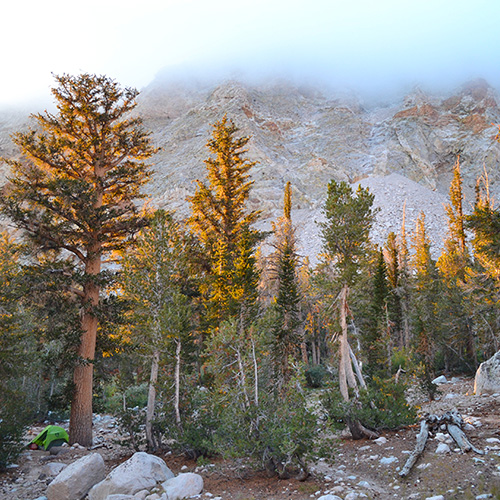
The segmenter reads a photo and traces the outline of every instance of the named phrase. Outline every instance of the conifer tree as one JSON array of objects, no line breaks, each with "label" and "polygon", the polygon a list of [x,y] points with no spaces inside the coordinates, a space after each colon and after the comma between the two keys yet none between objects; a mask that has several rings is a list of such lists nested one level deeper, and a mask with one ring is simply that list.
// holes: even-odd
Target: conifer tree
[{"label": "conifer tree", "polygon": [[47,112],[33,116],[37,128],[14,135],[13,140],[23,154],[21,160],[6,160],[13,170],[10,187],[0,201],[2,210],[26,235],[40,252],[60,252],[59,259],[72,259],[77,265],[74,275],[72,292],[79,301],[81,313],[81,335],[76,347],[79,360],[74,369],[70,424],[70,441],[89,447],[92,442],[92,405],[93,365],[102,294],[106,281],[106,273],[102,271],[102,260],[112,252],[124,248],[128,243],[128,238],[145,224],[134,202],[141,197],[140,188],[149,178],[148,166],[143,162],[155,152],[148,135],[141,127],[141,120],[131,116],[138,92],[133,89],[123,89],[114,81],[106,77],[84,74],[79,76],[56,76],[57,87],[52,90],[57,108],[57,115]]},{"label": "conifer tree", "polygon": [[447,236],[444,242],[444,249],[437,262],[437,266],[443,283],[443,294],[439,303],[441,322],[446,338],[443,346],[446,366],[447,369],[456,369],[467,365],[470,371],[474,371],[477,367],[477,357],[468,301],[464,292],[464,287],[467,269],[470,265],[470,261],[465,232],[465,216],[463,212],[463,204],[462,179],[460,169],[460,158],[458,158],[453,168],[453,177],[450,187],[450,204],[445,205],[448,222],[448,229]]},{"label": "conifer tree", "polygon": [[393,335],[394,344],[397,348],[402,349],[409,346],[405,345],[405,338],[403,324],[403,308],[402,304],[404,295],[404,280],[405,276],[403,270],[401,269],[400,248],[397,237],[392,231],[388,236],[383,252],[386,265],[389,294],[387,303],[394,334]]},{"label": "conifer tree", "polygon": [[499,306],[500,302],[499,288],[500,272],[500,209],[494,206],[489,190],[489,183],[487,173],[486,172],[477,180],[476,189],[476,198],[473,212],[466,219],[466,226],[473,231],[474,236],[472,241],[473,253],[473,263],[467,270],[465,289],[471,300],[472,312],[473,316],[479,320],[474,323],[479,342],[484,357],[489,357],[500,349],[500,343],[496,334],[500,324]]},{"label": "conifer tree", "polygon": [[430,252],[430,241],[426,233],[425,220],[425,215],[423,211],[417,219],[413,242],[414,253],[412,262],[414,273],[413,312],[413,326],[415,347],[422,365],[422,380],[432,399],[436,387],[431,382],[434,374],[436,353],[440,346],[440,328],[437,313],[437,309],[439,297],[439,281],[436,267]]},{"label": "conifer tree", "polygon": [[[327,263],[330,267],[341,288],[339,296],[339,313],[341,330],[339,376],[340,393],[345,401],[349,401],[349,387],[357,393],[358,387],[351,362],[351,354],[347,334],[348,297],[350,288],[359,277],[361,266],[365,262],[371,246],[369,235],[375,216],[375,212],[372,208],[374,197],[367,188],[358,187],[355,194],[348,183],[332,180],[328,186],[328,191],[324,211],[326,221],[320,224],[324,250],[326,255]],[[373,433],[363,427],[359,421],[349,421],[349,427],[354,438],[373,437]]]},{"label": "conifer tree", "polygon": [[216,327],[222,319],[226,319],[230,316],[238,316],[246,323],[255,304],[257,279],[254,254],[260,234],[251,226],[259,217],[259,211],[248,211],[246,206],[253,181],[250,180],[249,171],[256,164],[245,158],[247,144],[250,137],[237,137],[238,128],[225,116],[213,125],[213,135],[206,145],[213,156],[204,161],[207,168],[208,185],[198,179],[196,192],[189,200],[191,204],[192,212],[189,222],[195,234],[202,244],[208,270],[203,291],[210,324]]},{"label": "conifer tree", "polygon": [[291,217],[291,183],[287,182],[284,195],[284,215],[273,226],[275,237],[275,251],[274,255],[275,277],[277,284],[277,293],[274,306],[277,316],[273,330],[273,338],[272,342],[273,358],[278,389],[285,388],[290,379],[290,358],[296,358],[302,338],[297,330],[300,324],[300,304],[301,296],[299,290],[297,271],[298,257],[296,250],[295,232]]},{"label": "conifer tree", "polygon": [[363,337],[364,350],[368,363],[368,370],[371,375],[386,375],[389,365],[391,346],[391,329],[389,324],[388,305],[389,292],[387,274],[387,268],[382,249],[377,254],[377,260],[375,270],[372,281],[372,291],[370,299],[368,315],[368,320]]},{"label": "conifer tree", "polygon": [[451,281],[463,280],[465,271],[468,261],[468,254],[465,231],[465,218],[463,210],[463,203],[462,180],[460,169],[460,160],[458,157],[453,169],[453,178],[450,187],[450,203],[444,206],[448,220],[448,234],[445,241],[444,250],[437,263],[439,270],[446,280]]},{"label": "conifer tree", "polygon": [[150,371],[146,417],[146,437],[149,450],[154,451],[156,446],[152,430],[152,424],[156,402],[156,388],[161,357],[167,355],[174,359],[175,371],[174,384],[175,388],[174,409],[176,424],[181,426],[180,405],[180,373],[181,351],[189,332],[191,312],[187,295],[189,284],[189,242],[183,233],[180,223],[175,220],[172,214],[158,209],[151,217],[149,227],[138,234],[134,247],[126,252],[122,260],[124,297],[131,302],[133,310],[132,336],[134,344],[139,345],[150,363]]}]

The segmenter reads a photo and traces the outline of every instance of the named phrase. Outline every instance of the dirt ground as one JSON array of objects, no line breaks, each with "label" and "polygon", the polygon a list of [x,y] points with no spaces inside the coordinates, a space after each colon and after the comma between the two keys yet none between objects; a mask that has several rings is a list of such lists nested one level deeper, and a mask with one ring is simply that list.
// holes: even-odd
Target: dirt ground
[{"label": "dirt ground", "polygon": [[[208,500],[297,500],[316,498],[329,493],[346,500],[363,499],[421,499],[441,495],[447,500],[458,499],[500,498],[500,395],[473,396],[473,380],[453,379],[453,382],[439,385],[441,393],[437,402],[420,402],[422,415],[427,412],[440,415],[449,410],[457,410],[468,424],[465,433],[477,448],[485,451],[484,455],[459,452],[454,443],[449,442],[450,452],[436,454],[437,444],[447,436],[441,435],[429,440],[423,454],[407,478],[400,478],[398,473],[415,445],[419,425],[392,432],[387,432],[377,441],[354,441],[343,434],[339,435],[333,464],[323,460],[311,465],[311,474],[306,481],[276,479],[268,477],[264,471],[256,471],[242,461],[214,460],[202,466],[181,456],[169,454],[161,456],[173,472],[196,472],[202,475],[205,489],[201,497]],[[34,500],[42,497],[52,478],[44,475],[44,465],[51,461],[71,462],[89,451],[69,448],[62,455],[52,456],[43,451],[25,451],[13,468],[0,476],[0,500]],[[116,430],[112,421],[103,417],[96,440],[104,444],[95,450],[102,454],[109,470],[130,456],[130,452],[109,443]]]}]

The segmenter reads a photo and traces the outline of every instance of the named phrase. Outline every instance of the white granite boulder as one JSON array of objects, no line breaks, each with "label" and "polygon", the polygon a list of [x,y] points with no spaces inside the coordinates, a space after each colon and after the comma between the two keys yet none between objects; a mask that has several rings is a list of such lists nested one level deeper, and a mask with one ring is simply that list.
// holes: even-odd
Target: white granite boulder
[{"label": "white granite boulder", "polygon": [[63,469],[67,467],[67,465],[63,463],[59,462],[51,462],[46,464],[45,464],[42,469],[42,473],[46,475],[47,476],[56,476],[61,473]]},{"label": "white granite boulder", "polygon": [[101,455],[97,453],[93,453],[83,457],[64,468],[48,486],[46,494],[48,500],[79,500],[85,497],[85,496],[93,486],[103,480],[105,476],[105,466],[104,461]]},{"label": "white granite boulder", "polygon": [[137,452],[129,459],[117,467],[102,481],[94,486],[89,492],[88,500],[105,500],[108,496],[116,494],[133,495],[138,492],[145,489],[149,490],[159,484],[164,482],[169,479],[175,477],[162,459],[144,452]]},{"label": "white granite boulder", "polygon": [[500,350],[491,358],[480,365],[476,373],[474,387],[474,391],[476,395],[487,394],[492,394],[500,392]]},{"label": "white granite boulder", "polygon": [[203,491],[203,479],[200,475],[193,473],[181,473],[181,474],[162,483],[162,487],[167,494],[168,500],[177,500],[198,495]]}]

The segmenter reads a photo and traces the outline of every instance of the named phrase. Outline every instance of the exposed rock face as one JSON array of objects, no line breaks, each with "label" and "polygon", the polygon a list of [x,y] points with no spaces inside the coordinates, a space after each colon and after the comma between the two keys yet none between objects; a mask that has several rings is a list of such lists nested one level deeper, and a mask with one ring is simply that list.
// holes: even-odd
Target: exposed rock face
[{"label": "exposed rock face", "polygon": [[[248,208],[263,210],[261,228],[270,229],[269,222],[281,214],[284,185],[289,181],[293,184],[293,219],[305,225],[298,232],[304,242],[302,253],[313,257],[319,245],[317,228],[308,228],[318,215],[325,197],[330,179],[367,182],[382,206],[386,205],[384,180],[392,181],[391,174],[397,174],[420,185],[429,204],[418,203],[418,208],[428,213],[427,221],[438,218],[444,230],[442,203],[448,193],[454,161],[459,154],[467,199],[465,207],[472,201],[475,182],[485,166],[488,170],[492,195],[500,195],[500,146],[494,139],[497,129],[492,123],[500,123],[497,93],[482,80],[467,84],[451,95],[431,95],[417,89],[403,99],[381,105],[365,103],[353,95],[341,94],[309,86],[298,86],[282,80],[253,85],[231,80],[220,84],[158,79],[140,93],[138,111],[145,120],[145,128],[153,131],[153,140],[161,149],[155,159],[154,176],[147,188],[156,206],[177,210],[182,217],[190,211],[185,197],[195,191],[194,180],[205,178],[204,160],[209,156],[205,145],[211,133],[211,124],[225,113],[234,121],[244,135],[249,135],[248,158],[259,162],[251,172],[255,183]],[[13,149],[7,138],[7,134],[22,127],[21,115],[0,114],[0,154],[12,155]],[[399,230],[402,218],[402,204],[399,199],[391,217],[392,230]],[[442,245],[442,229],[436,229],[432,238],[435,245]],[[416,214],[407,213],[407,229],[411,232]],[[405,185],[398,197],[411,203],[411,193],[404,193]],[[398,195],[399,182],[388,187]],[[6,179],[0,170],[0,184]],[[382,182],[372,182],[375,177]]]},{"label": "exposed rock face", "polygon": [[103,480],[105,476],[105,466],[103,458],[97,452],[83,457],[64,468],[48,486],[46,495],[48,500],[79,500],[83,498],[93,486]]},{"label": "exposed rock face", "polygon": [[500,350],[491,358],[480,365],[476,373],[474,387],[474,391],[476,395],[479,395],[487,393],[493,394],[494,393],[500,393]]},{"label": "exposed rock face", "polygon": [[88,496],[89,500],[105,500],[110,495],[118,494],[133,495],[141,490],[150,489],[159,484],[169,479],[174,477],[174,475],[161,458],[142,452],[137,452],[128,460],[117,467],[102,481],[94,486],[90,491]]}]

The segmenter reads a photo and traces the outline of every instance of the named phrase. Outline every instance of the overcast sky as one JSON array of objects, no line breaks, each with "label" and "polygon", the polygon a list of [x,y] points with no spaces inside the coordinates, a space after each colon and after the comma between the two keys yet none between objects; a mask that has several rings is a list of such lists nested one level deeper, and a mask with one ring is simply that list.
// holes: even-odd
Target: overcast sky
[{"label": "overcast sky", "polygon": [[50,88],[53,84],[52,74],[89,72],[108,75],[126,86],[145,87],[162,68],[192,67],[207,71],[211,68],[231,66],[243,73],[286,72],[311,79],[322,78],[335,84],[356,85],[368,90],[386,89],[409,83],[440,84],[458,84],[469,78],[481,76],[500,89],[500,0],[107,0],[87,0],[83,2],[68,0],[18,0],[2,2],[0,9],[2,24],[0,31],[2,71],[0,82],[0,105],[26,103],[36,98],[50,98]]}]

